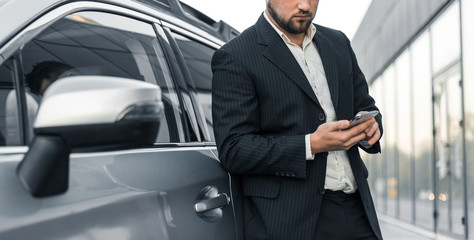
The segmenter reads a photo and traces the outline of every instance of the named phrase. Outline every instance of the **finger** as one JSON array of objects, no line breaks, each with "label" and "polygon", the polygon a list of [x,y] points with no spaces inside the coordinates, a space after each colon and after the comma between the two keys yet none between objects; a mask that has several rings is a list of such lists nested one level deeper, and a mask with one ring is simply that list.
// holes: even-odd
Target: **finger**
[{"label": "finger", "polygon": [[375,122],[367,129],[366,128],[367,132],[366,130],[367,137],[372,137],[374,133],[375,133],[378,128],[378,124],[379,123]]},{"label": "finger", "polygon": [[350,139],[349,140],[346,145],[349,148],[345,149],[346,150],[352,147],[357,144],[361,141],[365,139],[366,138],[366,134],[363,132],[360,133],[354,136]]},{"label": "finger", "polygon": [[343,130],[347,129],[350,125],[350,121],[346,120],[341,120],[336,122],[335,121],[335,126],[336,130]]},{"label": "finger", "polygon": [[369,134],[370,131],[372,131],[373,125],[374,124],[371,125],[363,131],[367,134]]},{"label": "finger", "polygon": [[367,135],[363,132],[360,133],[352,138],[351,141],[352,139],[355,143],[356,144],[361,141],[366,139],[367,137]]},{"label": "finger", "polygon": [[375,119],[373,118],[364,122],[349,129],[347,130],[351,132],[349,133],[355,135],[361,133],[359,132],[364,132],[365,129],[369,128],[369,126],[375,122]]},{"label": "finger", "polygon": [[368,144],[372,145],[376,143],[380,138],[381,136],[380,131],[377,127],[377,129],[372,137],[368,140]]}]

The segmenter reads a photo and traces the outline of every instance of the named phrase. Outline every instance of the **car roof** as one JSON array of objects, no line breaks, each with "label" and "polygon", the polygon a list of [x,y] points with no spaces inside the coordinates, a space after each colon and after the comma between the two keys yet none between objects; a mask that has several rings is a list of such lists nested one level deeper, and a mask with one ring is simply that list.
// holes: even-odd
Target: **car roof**
[{"label": "car roof", "polygon": [[39,1],[23,0],[0,0],[0,22],[8,24],[0,24],[0,49],[12,38],[27,26],[53,8],[69,3],[76,2],[84,2],[109,3],[115,5],[124,7],[153,16],[173,24],[186,23],[187,26],[191,26],[198,29],[223,42],[226,42],[239,34],[239,32],[224,22],[216,22],[197,10],[177,0],[80,0],[43,0]]}]

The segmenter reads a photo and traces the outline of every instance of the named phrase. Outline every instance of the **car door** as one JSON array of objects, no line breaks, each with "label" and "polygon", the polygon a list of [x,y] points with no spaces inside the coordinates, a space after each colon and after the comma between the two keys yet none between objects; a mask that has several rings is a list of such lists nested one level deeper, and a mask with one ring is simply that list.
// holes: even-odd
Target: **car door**
[{"label": "car door", "polygon": [[[165,34],[169,41],[177,60],[181,63],[177,65],[182,73],[188,88],[188,92],[192,103],[197,112],[196,116],[202,137],[213,153],[218,156],[213,130],[212,117],[212,77],[211,62],[213,54],[221,45],[207,40],[200,36],[179,26],[167,22],[163,22]],[[232,205],[234,210],[237,234],[237,239],[243,239],[243,202],[239,175],[231,175],[231,185]]]},{"label": "car door", "polygon": [[[166,52],[166,41],[159,40],[156,33],[161,31],[159,21],[152,16],[135,12],[129,9],[105,4],[87,4],[75,3],[60,6],[38,19],[42,23],[40,28],[28,28],[17,34],[24,34],[19,43],[13,44],[1,54],[7,58],[0,66],[0,130],[3,139],[0,148],[0,239],[237,239],[229,176],[221,167],[215,153],[215,148],[206,143],[197,125],[194,106],[185,99],[171,68],[171,57]],[[32,196],[21,184],[16,174],[18,166],[28,151],[28,145],[34,138],[33,126],[37,111],[41,106],[41,91],[34,90],[34,80],[25,78],[42,62],[57,62],[69,65],[68,69],[60,74],[120,77],[152,83],[160,87],[165,111],[165,119],[159,128],[154,145],[140,148],[120,147],[108,148],[94,147],[74,149],[69,158],[69,174],[67,191],[61,194],[40,198]]]}]

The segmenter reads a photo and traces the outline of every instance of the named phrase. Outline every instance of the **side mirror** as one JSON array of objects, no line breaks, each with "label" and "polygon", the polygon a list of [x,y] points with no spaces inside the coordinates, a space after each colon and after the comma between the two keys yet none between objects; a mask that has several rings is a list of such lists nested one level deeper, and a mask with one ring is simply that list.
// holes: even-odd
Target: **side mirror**
[{"label": "side mirror", "polygon": [[61,79],[52,84],[43,97],[34,125],[35,136],[27,152],[17,168],[17,174],[23,186],[35,197],[42,197],[60,194],[66,191],[68,187],[69,169],[69,155],[72,150],[92,148],[97,149],[103,149],[133,147],[153,144],[157,135],[160,123],[164,115],[164,108],[161,99],[161,91],[158,86],[137,80],[102,76],[76,76]]}]

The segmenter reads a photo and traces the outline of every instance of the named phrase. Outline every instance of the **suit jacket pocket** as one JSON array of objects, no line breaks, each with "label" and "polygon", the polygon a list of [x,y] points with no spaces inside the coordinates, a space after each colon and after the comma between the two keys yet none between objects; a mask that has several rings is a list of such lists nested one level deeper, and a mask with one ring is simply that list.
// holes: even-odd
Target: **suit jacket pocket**
[{"label": "suit jacket pocket", "polygon": [[242,178],[242,188],[244,196],[255,197],[271,198],[273,199],[278,197],[280,190],[281,183],[277,180],[269,179],[268,177],[260,176],[246,176]]}]

